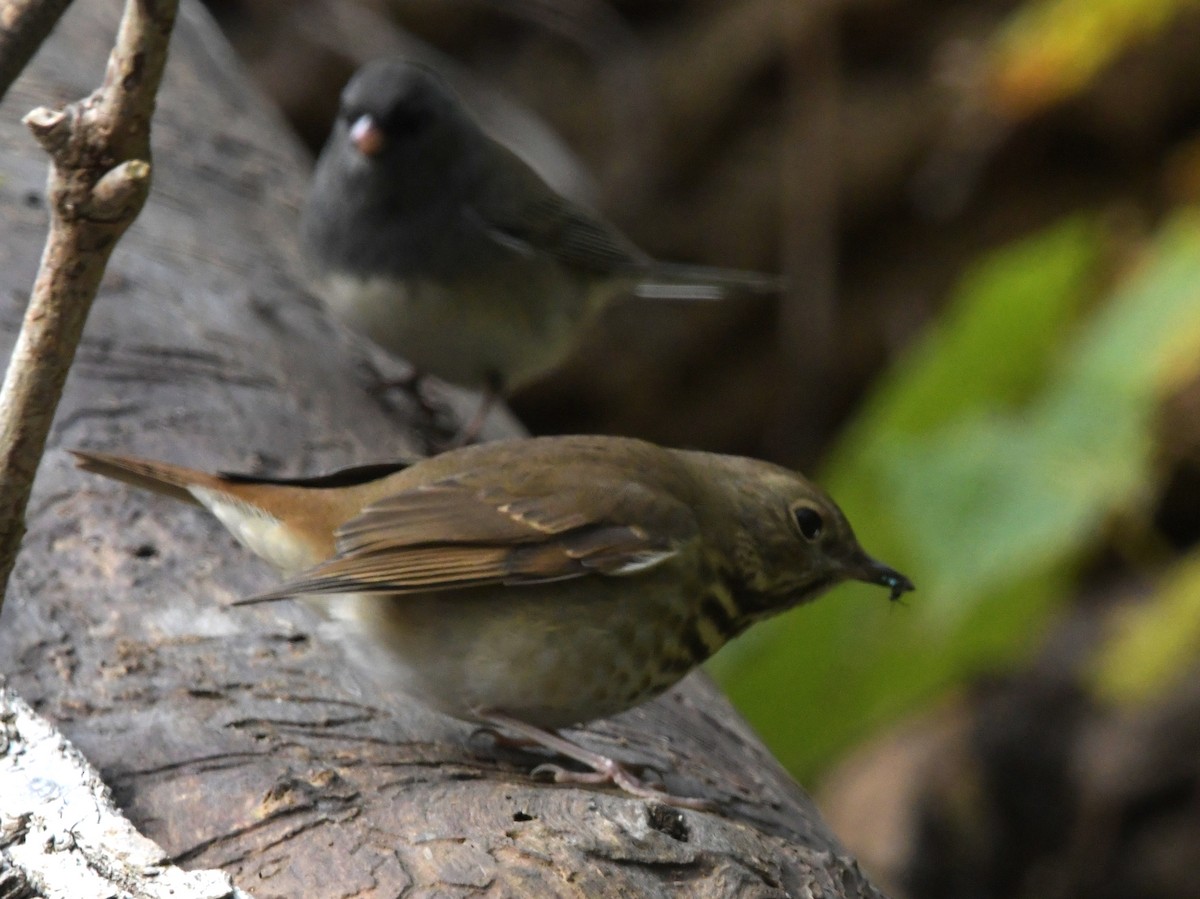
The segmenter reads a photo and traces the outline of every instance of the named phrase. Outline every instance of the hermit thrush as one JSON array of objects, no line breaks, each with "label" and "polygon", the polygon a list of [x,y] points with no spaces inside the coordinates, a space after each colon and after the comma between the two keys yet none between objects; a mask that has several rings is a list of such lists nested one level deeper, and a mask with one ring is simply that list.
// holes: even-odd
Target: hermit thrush
[{"label": "hermit thrush", "polygon": [[[887,586],[893,599],[913,587],[907,578],[865,554],[840,510],[823,491],[796,473],[761,461],[701,452],[672,450],[630,438],[584,436],[523,439],[470,446],[410,464],[375,465],[310,479],[282,480],[208,473],[127,457],[76,451],[80,467],[206,507],[246,546],[281,570],[286,582],[248,602],[305,596],[356,635],[362,662],[385,690],[396,690],[459,719],[503,727],[582,762],[631,793],[689,805],[686,799],[663,796],[619,764],[568,741],[553,730],[622,712],[661,693],[753,623],[814,598],[842,580],[855,579]],[[559,779],[597,779],[553,769]]]}]

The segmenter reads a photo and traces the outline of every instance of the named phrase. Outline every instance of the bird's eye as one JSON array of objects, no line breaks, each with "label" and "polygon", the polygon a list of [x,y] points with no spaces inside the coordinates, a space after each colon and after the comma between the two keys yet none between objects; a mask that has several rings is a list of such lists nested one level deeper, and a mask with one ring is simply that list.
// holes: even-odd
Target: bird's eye
[{"label": "bird's eye", "polygon": [[808,505],[798,505],[793,510],[793,515],[802,536],[809,541],[814,541],[819,538],[824,528],[824,520],[820,512]]},{"label": "bird's eye", "polygon": [[422,104],[411,103],[404,105],[400,105],[390,111],[385,120],[385,126],[390,133],[400,135],[412,135],[423,131],[434,122],[434,115],[433,110]]}]

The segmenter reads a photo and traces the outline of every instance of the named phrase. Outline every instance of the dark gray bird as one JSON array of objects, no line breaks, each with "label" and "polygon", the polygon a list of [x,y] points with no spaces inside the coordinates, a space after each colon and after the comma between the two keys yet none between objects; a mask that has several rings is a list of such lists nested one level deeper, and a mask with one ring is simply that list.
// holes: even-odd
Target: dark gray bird
[{"label": "dark gray bird", "polygon": [[318,274],[320,294],[339,317],[383,347],[407,360],[419,371],[495,395],[546,374],[563,360],[592,316],[617,297],[717,299],[736,294],[777,292],[779,279],[755,273],[662,263],[650,258],[601,217],[558,194],[512,152],[485,134],[448,87],[430,70],[405,60],[381,59],[362,67],[345,88],[337,121],[319,158],[303,220],[303,237]]}]

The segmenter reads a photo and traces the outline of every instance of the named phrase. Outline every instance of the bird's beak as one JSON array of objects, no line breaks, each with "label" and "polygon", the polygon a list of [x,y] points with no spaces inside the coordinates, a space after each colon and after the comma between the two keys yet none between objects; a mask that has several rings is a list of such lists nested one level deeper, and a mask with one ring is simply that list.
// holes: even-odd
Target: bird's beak
[{"label": "bird's beak", "polygon": [[375,156],[383,150],[385,142],[385,136],[378,122],[370,115],[363,115],[354,121],[350,129],[349,138],[352,145],[364,156],[369,158]]},{"label": "bird's beak", "polygon": [[895,601],[904,593],[915,589],[909,578],[890,567],[864,554],[849,566],[849,576],[863,582],[885,586],[890,589],[890,600]]}]

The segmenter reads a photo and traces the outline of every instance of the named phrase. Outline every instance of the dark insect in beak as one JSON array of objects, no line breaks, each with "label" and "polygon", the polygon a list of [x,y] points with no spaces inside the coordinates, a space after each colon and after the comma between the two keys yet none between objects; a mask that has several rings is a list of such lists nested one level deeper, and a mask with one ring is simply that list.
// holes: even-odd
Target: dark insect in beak
[{"label": "dark insect in beak", "polygon": [[878,584],[889,588],[891,601],[896,601],[906,592],[913,591],[915,587],[909,578],[888,566],[865,556],[856,567],[852,575],[855,579],[868,583]]}]

